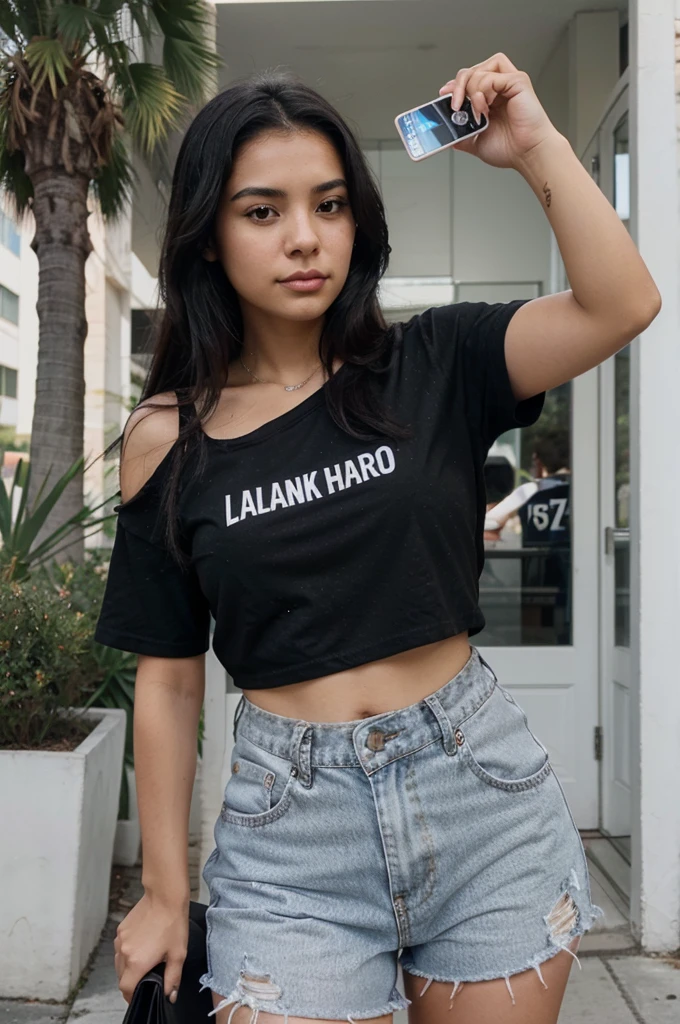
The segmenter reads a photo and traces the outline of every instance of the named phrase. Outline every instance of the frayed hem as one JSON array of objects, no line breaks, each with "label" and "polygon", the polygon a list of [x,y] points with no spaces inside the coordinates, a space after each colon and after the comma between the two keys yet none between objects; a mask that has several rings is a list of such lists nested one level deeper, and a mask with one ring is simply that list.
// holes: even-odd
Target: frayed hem
[{"label": "frayed hem", "polygon": [[472,984],[483,981],[504,980],[513,1006],[515,999],[509,979],[530,970],[534,970],[544,988],[548,988],[541,971],[541,966],[563,951],[571,955],[582,971],[582,967],[579,957],[568,946],[576,939],[582,939],[584,934],[589,930],[595,918],[599,917],[604,912],[598,907],[593,905],[592,919],[590,924],[567,937],[564,944],[554,944],[547,950],[532,957],[528,963],[515,969],[499,973],[455,979],[442,977],[425,972],[401,963],[403,972],[428,980],[421,990],[418,995],[422,997],[433,981],[454,986],[449,998],[451,1002],[466,983]]},{"label": "frayed hem", "polygon": [[[383,1016],[407,1009],[412,1001],[403,996],[395,987],[390,1002],[376,1009],[346,1013],[340,1018],[336,1009],[311,1013],[305,1008],[283,1008],[278,999],[266,998],[266,1005],[263,1005],[264,1000],[256,998],[256,994],[248,990],[259,983],[247,979],[245,987],[239,977],[235,988],[217,1004],[206,1016],[210,1017],[231,1003],[235,1003],[226,1024],[232,1024],[232,1016],[240,1006],[248,1006],[254,1011],[251,1024],[256,1024],[260,1011],[284,1017],[284,1024],[288,1024],[288,1017],[303,1017],[313,1020],[346,1020],[348,1024]],[[204,974],[198,979],[201,986],[200,991],[209,988],[216,993],[220,993],[220,987],[210,975]]]}]

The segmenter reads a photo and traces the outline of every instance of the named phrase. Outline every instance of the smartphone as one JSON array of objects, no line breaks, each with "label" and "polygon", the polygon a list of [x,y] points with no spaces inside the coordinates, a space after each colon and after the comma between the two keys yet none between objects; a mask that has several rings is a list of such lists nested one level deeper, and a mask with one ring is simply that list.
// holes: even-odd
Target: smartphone
[{"label": "smartphone", "polygon": [[476,122],[470,98],[466,96],[459,111],[454,111],[451,106],[451,94],[445,94],[436,99],[400,114],[395,119],[395,125],[408,154],[416,162],[485,130],[488,126],[488,120],[484,114],[480,115],[482,121]]}]

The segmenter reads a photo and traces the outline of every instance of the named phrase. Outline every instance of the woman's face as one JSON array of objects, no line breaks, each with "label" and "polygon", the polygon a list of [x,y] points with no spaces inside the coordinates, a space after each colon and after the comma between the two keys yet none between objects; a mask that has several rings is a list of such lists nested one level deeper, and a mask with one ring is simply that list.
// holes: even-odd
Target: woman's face
[{"label": "woman's face", "polygon": [[[342,163],[334,147],[324,135],[311,131],[286,133],[274,131],[260,134],[241,148],[223,192],[215,223],[216,251],[208,257],[219,259],[229,280],[239,295],[244,316],[256,311],[292,321],[309,321],[321,316],[341,292],[348,274],[356,228],[349,200]],[[298,271],[307,271],[318,270],[325,278],[321,286],[313,291],[297,291],[282,284],[283,280]]]}]

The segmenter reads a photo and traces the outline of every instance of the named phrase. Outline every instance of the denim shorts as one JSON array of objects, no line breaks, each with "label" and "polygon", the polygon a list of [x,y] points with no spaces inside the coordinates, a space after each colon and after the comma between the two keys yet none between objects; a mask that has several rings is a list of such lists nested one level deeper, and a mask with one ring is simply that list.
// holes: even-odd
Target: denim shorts
[{"label": "denim shorts", "polygon": [[242,695],[235,722],[231,770],[214,834],[216,845],[202,871],[211,896],[207,916],[207,969],[199,983],[224,997],[208,1017],[226,1005],[247,1006],[277,1015],[358,1021],[404,1009],[411,1003],[397,988],[398,968],[424,979],[450,983],[452,999],[463,983],[504,977],[514,1003],[510,976],[533,967],[544,985],[541,965],[589,928],[602,911],[591,903],[588,870],[581,840],[544,746],[531,732],[524,713],[473,646],[467,665],[439,690],[404,708],[349,722],[315,723],[263,711]]}]

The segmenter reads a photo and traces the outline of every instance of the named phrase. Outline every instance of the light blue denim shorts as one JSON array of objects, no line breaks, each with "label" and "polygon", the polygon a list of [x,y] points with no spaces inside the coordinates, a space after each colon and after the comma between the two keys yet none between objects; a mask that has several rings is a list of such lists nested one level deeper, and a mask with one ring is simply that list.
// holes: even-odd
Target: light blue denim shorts
[{"label": "light blue denim shorts", "polygon": [[224,997],[212,1013],[229,1004],[247,1006],[277,1015],[358,1021],[406,1008],[410,1003],[397,988],[398,966],[416,977],[450,983],[452,999],[463,983],[504,977],[514,1003],[510,976],[533,967],[544,985],[541,965],[589,928],[602,911],[592,904],[584,848],[545,748],[530,730],[524,713],[474,647],[466,666],[439,690],[405,708],[350,722],[316,723],[284,717],[260,709],[242,695],[235,722],[231,771],[214,834],[216,845],[202,872],[211,895],[207,916],[207,971],[199,981]]}]

